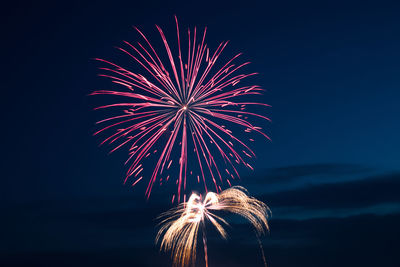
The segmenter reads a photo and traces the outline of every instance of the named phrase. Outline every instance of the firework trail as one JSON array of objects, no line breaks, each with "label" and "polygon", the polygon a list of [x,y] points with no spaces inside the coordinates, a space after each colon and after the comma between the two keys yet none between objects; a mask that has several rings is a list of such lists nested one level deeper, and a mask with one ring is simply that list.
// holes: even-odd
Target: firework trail
[{"label": "firework trail", "polygon": [[[165,218],[161,223],[161,227],[156,238],[156,242],[161,241],[160,250],[171,251],[174,266],[186,266],[190,264],[194,265],[196,256],[197,238],[200,226],[202,227],[206,266],[208,266],[207,248],[205,231],[204,230],[205,222],[210,221],[224,239],[228,238],[224,226],[229,224],[222,218],[213,213],[219,210],[237,214],[245,218],[253,225],[258,238],[269,230],[267,220],[269,212],[269,208],[262,202],[252,197],[248,196],[246,189],[237,186],[225,190],[218,194],[211,192],[207,193],[203,201],[201,197],[194,193],[190,196],[188,202],[180,204],[179,206],[161,215],[161,218]],[[264,262],[266,257],[262,254]]]},{"label": "firework trail", "polygon": [[[267,104],[254,102],[246,96],[259,95],[264,91],[257,85],[237,85],[244,79],[257,73],[241,73],[242,68],[250,62],[236,63],[241,54],[237,54],[217,68],[217,61],[228,42],[222,42],[213,53],[205,44],[206,28],[199,34],[196,28],[187,31],[188,46],[183,49],[181,45],[181,37],[178,22],[175,16],[177,36],[177,48],[174,54],[161,28],[156,26],[167,54],[161,56],[147,38],[139,29],[135,28],[144,41],[133,44],[124,40],[124,47],[117,48],[139,65],[145,74],[130,70],[115,63],[101,59],[96,59],[107,66],[99,68],[102,72],[101,76],[106,77],[119,86],[118,89],[94,91],[91,95],[110,95],[114,101],[122,101],[100,106],[95,109],[109,109],[108,117],[97,122],[101,127],[93,135],[104,133],[107,137],[100,143],[113,145],[111,153],[125,146],[129,148],[129,156],[126,162],[129,166],[124,183],[131,180],[133,186],[143,179],[144,160],[153,154],[156,158],[154,170],[147,185],[146,196],[150,196],[154,184],[166,183],[169,179],[168,170],[172,164],[179,164],[179,174],[176,179],[177,193],[172,197],[179,203],[186,191],[187,177],[203,184],[207,193],[207,183],[213,184],[217,193],[231,185],[231,179],[240,178],[236,166],[241,165],[253,169],[247,161],[255,156],[254,152],[246,145],[247,141],[255,141],[251,138],[243,140],[235,135],[240,127],[247,135],[254,131],[269,139],[260,127],[253,125],[250,120],[270,120],[266,116],[248,111],[249,107],[263,106],[268,108]],[[198,175],[192,172],[188,163],[189,152],[196,158]],[[224,161],[224,167],[216,163]],[[211,178],[212,182],[206,180],[206,176]],[[172,158],[180,158],[174,162]]]}]

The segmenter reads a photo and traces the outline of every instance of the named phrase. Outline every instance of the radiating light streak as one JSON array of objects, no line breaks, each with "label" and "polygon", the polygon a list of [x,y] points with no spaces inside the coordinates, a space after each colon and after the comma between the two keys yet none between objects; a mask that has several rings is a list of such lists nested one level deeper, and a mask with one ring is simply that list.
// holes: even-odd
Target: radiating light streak
[{"label": "radiating light streak", "polygon": [[[236,63],[242,53],[237,54],[218,67],[218,62],[222,60],[221,55],[229,42],[221,42],[213,53],[205,43],[206,27],[201,35],[196,28],[187,31],[187,52],[185,56],[181,44],[183,40],[179,30],[178,22],[175,16],[177,35],[177,48],[170,46],[161,28],[156,25],[166,51],[167,61],[162,57],[148,39],[139,29],[135,28],[145,42],[134,44],[124,40],[124,47],[117,48],[144,69],[144,75],[138,70],[133,71],[110,61],[100,59],[96,59],[107,66],[99,68],[103,72],[100,76],[108,78],[119,87],[114,90],[96,90],[90,95],[111,95],[116,102],[118,97],[124,101],[97,107],[96,110],[115,109],[119,114],[110,111],[110,116],[96,123],[104,126],[93,134],[98,135],[107,131],[108,135],[100,144],[108,143],[113,146],[111,153],[125,146],[129,146],[129,156],[126,162],[130,164],[126,174],[125,183],[130,178],[136,178],[138,170],[147,158],[156,157],[155,165],[150,169],[154,170],[147,183],[146,196],[149,198],[158,176],[167,170],[171,171],[174,155],[179,154],[179,160],[174,164],[179,164],[176,181],[177,190],[176,197],[178,203],[187,190],[187,175],[189,166],[188,160],[193,158],[198,163],[195,177],[200,176],[207,193],[210,180],[217,193],[231,184],[230,179],[240,178],[237,168],[238,164],[253,169],[246,160],[255,156],[254,152],[241,140],[250,140],[245,134],[255,132],[269,139],[259,126],[254,125],[248,118],[270,121],[266,115],[248,111],[247,107],[270,107],[266,104],[248,101],[248,96],[260,95],[263,90],[257,85],[242,85],[242,80],[257,74],[239,72],[250,62]],[[225,172],[220,173],[220,168],[228,168],[232,171],[226,176]],[[243,133],[238,135],[239,127],[243,127]],[[196,167],[190,163],[190,168]]]}]

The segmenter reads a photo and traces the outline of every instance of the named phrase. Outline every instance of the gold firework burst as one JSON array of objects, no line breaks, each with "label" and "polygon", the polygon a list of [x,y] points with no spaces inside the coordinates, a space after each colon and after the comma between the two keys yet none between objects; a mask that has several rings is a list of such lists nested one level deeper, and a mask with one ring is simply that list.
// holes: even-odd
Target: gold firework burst
[{"label": "gold firework burst", "polygon": [[254,226],[257,236],[264,234],[269,230],[267,219],[270,211],[266,204],[248,195],[247,190],[242,187],[233,187],[223,191],[218,194],[211,192],[207,193],[203,201],[201,195],[193,193],[187,202],[180,204],[178,207],[164,213],[160,217],[164,218],[161,222],[161,227],[156,238],[157,243],[161,240],[160,250],[171,251],[174,266],[188,266],[191,262],[194,266],[196,255],[197,239],[200,226],[203,228],[203,239],[204,245],[206,266],[208,266],[206,239],[204,231],[204,225],[206,220],[210,221],[213,226],[217,229],[222,238],[227,239],[227,234],[223,226],[229,225],[227,221],[213,213],[213,211],[225,211],[242,216]]}]

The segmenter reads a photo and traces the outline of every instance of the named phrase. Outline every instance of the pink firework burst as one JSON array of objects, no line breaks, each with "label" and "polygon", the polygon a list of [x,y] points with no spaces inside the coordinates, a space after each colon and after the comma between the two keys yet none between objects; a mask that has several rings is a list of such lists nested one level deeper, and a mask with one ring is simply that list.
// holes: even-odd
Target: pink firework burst
[{"label": "pink firework burst", "polygon": [[[126,98],[123,102],[100,106],[95,109],[117,109],[118,115],[113,111],[111,116],[96,123],[104,126],[93,134],[97,135],[104,132],[110,133],[100,144],[113,144],[113,152],[126,145],[129,149],[129,156],[126,162],[130,164],[124,183],[131,180],[133,186],[142,180],[143,161],[150,156],[156,156],[154,170],[147,185],[146,196],[150,196],[154,184],[168,182],[170,175],[166,174],[173,163],[179,165],[179,172],[176,179],[170,179],[176,182],[177,190],[176,198],[179,203],[186,189],[186,183],[189,176],[199,183],[203,183],[207,193],[207,181],[206,177],[210,177],[217,193],[224,187],[231,186],[231,179],[240,178],[236,166],[243,165],[252,169],[247,160],[255,156],[254,152],[246,145],[246,140],[255,141],[250,138],[239,138],[235,133],[241,129],[245,135],[256,132],[269,139],[262,129],[250,123],[251,119],[270,119],[263,115],[248,111],[248,106],[270,106],[264,103],[252,102],[246,96],[262,94],[263,89],[256,85],[238,86],[239,82],[258,73],[243,73],[239,72],[250,62],[235,64],[241,54],[236,55],[216,68],[217,61],[228,42],[222,42],[213,53],[205,44],[206,28],[199,36],[195,27],[193,31],[188,29],[187,59],[182,57],[181,40],[178,22],[175,16],[177,35],[176,59],[162,29],[156,25],[166,51],[166,59],[163,59],[146,37],[139,29],[135,28],[145,42],[134,44],[124,41],[124,48],[117,48],[142,67],[144,74],[130,70],[112,62],[101,59],[95,59],[107,65],[100,68],[104,74],[99,75],[109,78],[119,86],[117,90],[96,90],[91,95],[110,95]],[[192,154],[197,166],[198,174],[188,169],[188,154]],[[223,124],[232,125],[233,130]],[[223,166],[216,161],[225,162]],[[174,162],[175,157],[180,159]]]}]

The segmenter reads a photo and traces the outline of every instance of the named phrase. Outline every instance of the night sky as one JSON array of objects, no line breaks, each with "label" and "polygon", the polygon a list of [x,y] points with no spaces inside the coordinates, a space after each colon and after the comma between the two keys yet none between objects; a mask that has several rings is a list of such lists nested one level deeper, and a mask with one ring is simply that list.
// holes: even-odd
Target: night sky
[{"label": "night sky", "polygon": [[[226,50],[227,56],[240,52],[253,63],[247,69],[261,73],[253,81],[267,90],[260,100],[273,106],[265,112],[273,121],[263,126],[273,141],[256,138],[254,172],[242,168],[240,184],[271,208],[270,233],[262,241],[268,265],[272,267],[300,266],[400,266],[400,106],[400,4],[395,1],[233,1],[153,1],[35,2],[17,2],[1,7],[2,85],[2,166],[0,242],[0,266],[171,266],[169,255],[159,252],[153,241],[157,230],[156,216],[171,207],[171,193],[161,186],[147,202],[143,188],[124,185],[126,149],[108,156],[109,147],[97,147],[102,138],[92,136],[99,114],[91,110],[98,104],[96,98],[87,95],[94,90],[105,89],[111,84],[97,76],[99,64],[92,59],[98,57],[126,63],[126,57],[115,49],[124,40],[135,41],[139,38],[131,26],[138,26],[156,43],[161,41],[154,24],[160,25],[170,39],[175,37],[174,14],[178,16],[181,27],[208,27],[207,43],[214,49],[220,41],[231,40]],[[252,229],[243,221],[235,216],[229,229],[230,238],[226,241],[220,239],[212,230],[209,234],[209,266],[263,266],[260,251]],[[200,251],[198,266],[204,266]],[[150,176],[153,169],[149,169],[143,174]]]}]

